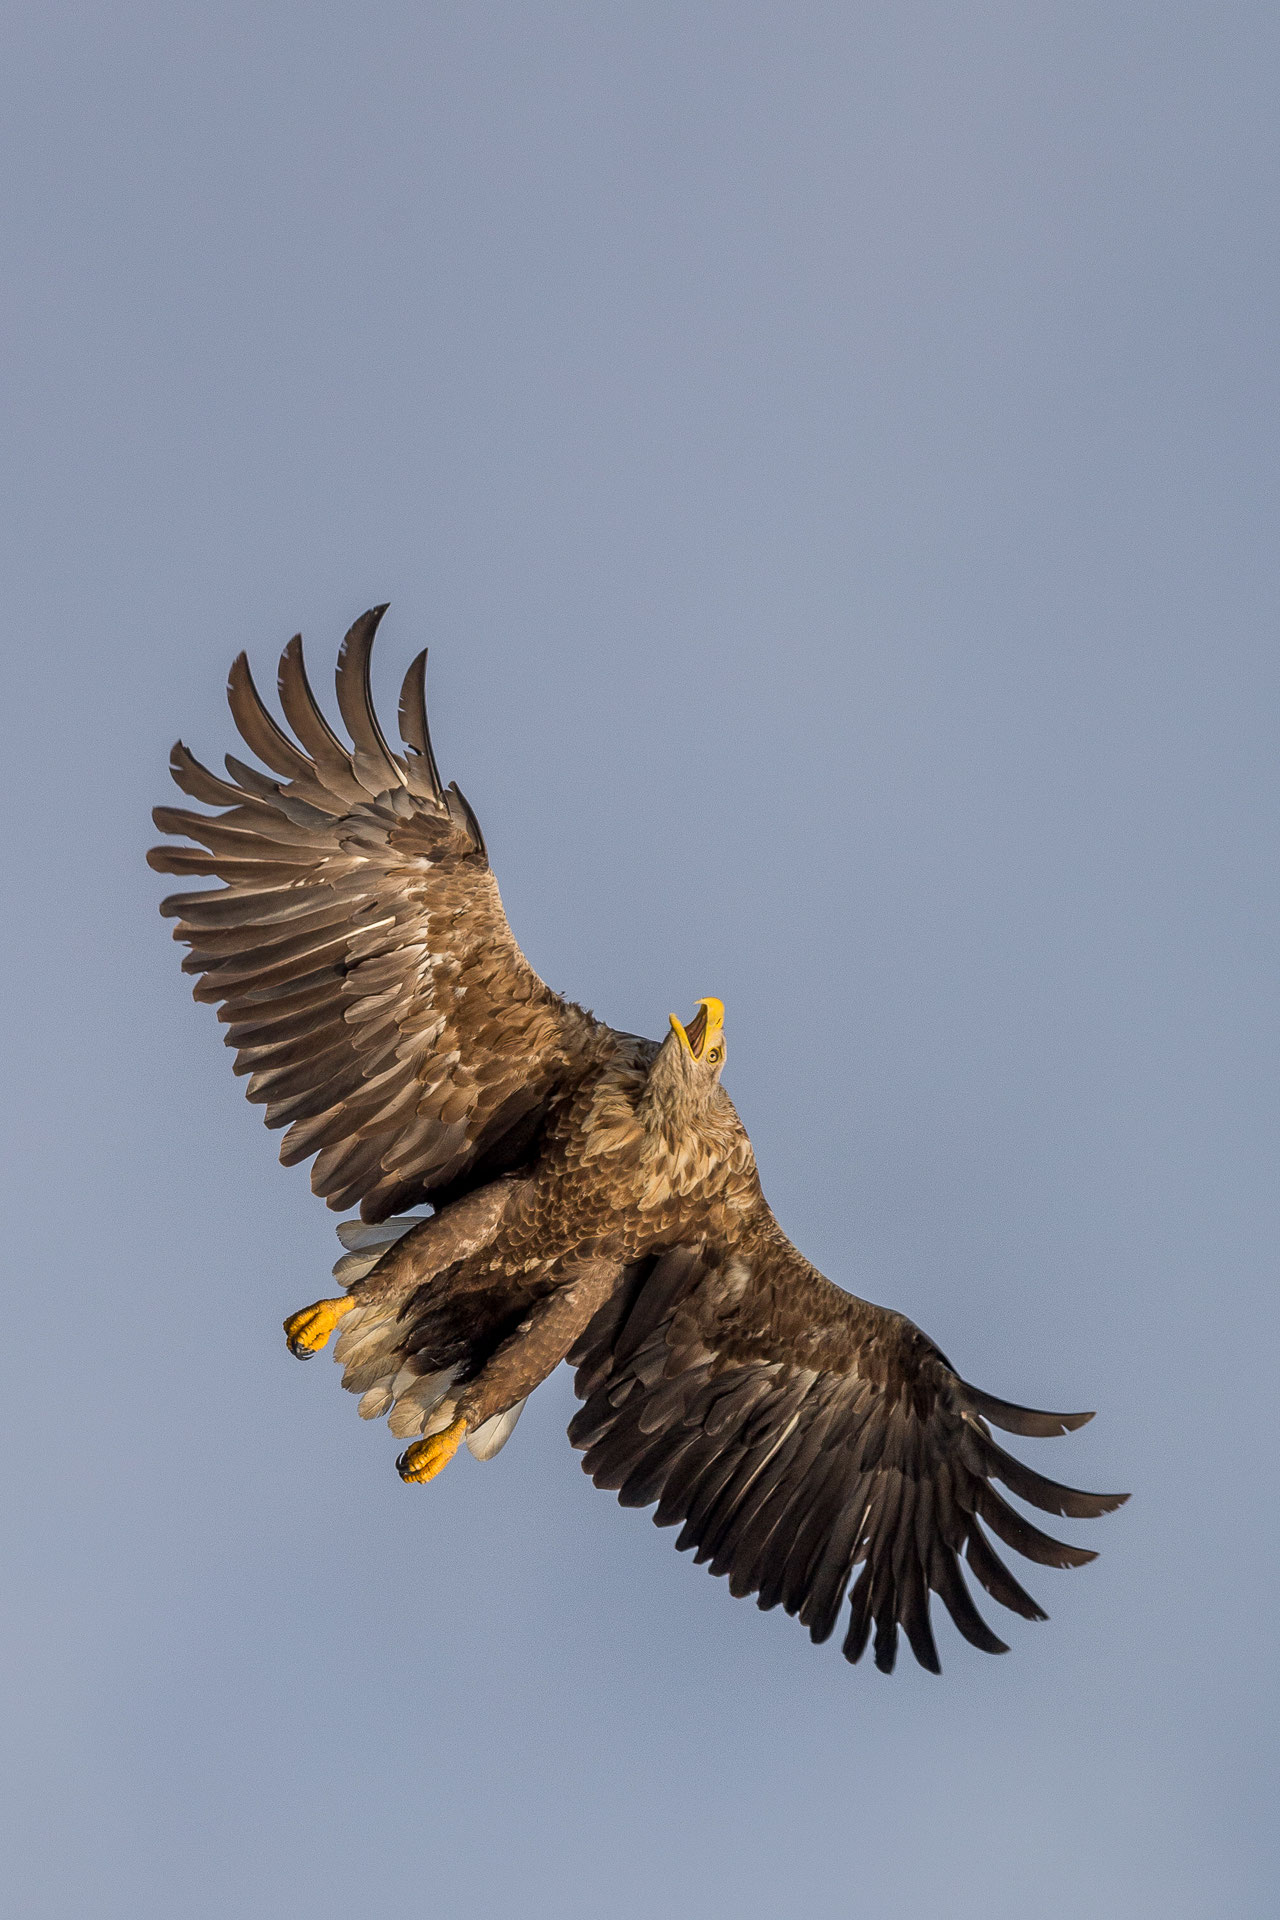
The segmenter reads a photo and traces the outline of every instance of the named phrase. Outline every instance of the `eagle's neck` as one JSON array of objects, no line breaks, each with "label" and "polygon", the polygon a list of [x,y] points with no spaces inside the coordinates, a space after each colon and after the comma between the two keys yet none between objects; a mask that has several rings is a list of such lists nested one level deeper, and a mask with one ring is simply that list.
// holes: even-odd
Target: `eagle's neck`
[{"label": "eagle's neck", "polygon": [[717,1083],[689,1057],[676,1036],[670,1034],[654,1059],[636,1106],[637,1117],[647,1133],[672,1139],[684,1134],[703,1132],[717,1102]]}]

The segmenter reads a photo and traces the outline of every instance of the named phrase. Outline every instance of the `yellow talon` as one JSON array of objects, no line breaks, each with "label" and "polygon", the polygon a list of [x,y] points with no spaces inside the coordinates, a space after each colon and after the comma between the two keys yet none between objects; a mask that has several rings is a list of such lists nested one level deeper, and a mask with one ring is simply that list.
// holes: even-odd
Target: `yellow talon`
[{"label": "yellow talon", "polygon": [[416,1441],[397,1460],[397,1469],[405,1483],[424,1483],[432,1479],[446,1466],[457,1450],[466,1433],[466,1419],[460,1418],[443,1431]]},{"label": "yellow talon", "polygon": [[324,1347],[338,1321],[353,1308],[355,1302],[350,1296],[323,1300],[290,1315],[283,1323],[289,1349],[300,1359],[309,1359]]}]

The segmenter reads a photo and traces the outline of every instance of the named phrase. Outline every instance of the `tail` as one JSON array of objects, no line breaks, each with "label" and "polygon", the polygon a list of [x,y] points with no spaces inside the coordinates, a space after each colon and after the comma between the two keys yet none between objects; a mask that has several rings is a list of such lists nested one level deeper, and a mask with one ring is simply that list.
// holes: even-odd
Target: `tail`
[{"label": "tail", "polygon": [[[454,1421],[456,1398],[451,1391],[463,1370],[459,1364],[423,1375],[402,1351],[404,1325],[400,1315],[401,1300],[375,1297],[356,1305],[346,1316],[332,1356],[343,1368],[343,1388],[361,1395],[357,1410],[362,1420],[388,1416],[389,1431],[399,1439],[441,1432]],[[333,1268],[335,1280],[348,1290],[371,1273],[389,1247],[429,1217],[424,1215],[401,1215],[370,1226],[355,1220],[338,1225],[337,1233],[346,1251]],[[467,1447],[479,1461],[494,1458],[511,1435],[526,1402],[522,1400],[466,1435]]]}]

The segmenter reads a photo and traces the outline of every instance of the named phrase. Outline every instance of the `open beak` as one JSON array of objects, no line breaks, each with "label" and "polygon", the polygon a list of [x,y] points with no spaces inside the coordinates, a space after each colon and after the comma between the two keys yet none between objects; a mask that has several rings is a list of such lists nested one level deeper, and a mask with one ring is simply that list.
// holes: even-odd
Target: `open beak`
[{"label": "open beak", "polygon": [[700,1060],[706,1043],[710,1013],[714,1013],[718,1025],[723,1025],[723,1004],[709,996],[699,1001],[698,1010],[687,1026],[673,1014],[669,1015],[670,1024],[693,1059]]}]

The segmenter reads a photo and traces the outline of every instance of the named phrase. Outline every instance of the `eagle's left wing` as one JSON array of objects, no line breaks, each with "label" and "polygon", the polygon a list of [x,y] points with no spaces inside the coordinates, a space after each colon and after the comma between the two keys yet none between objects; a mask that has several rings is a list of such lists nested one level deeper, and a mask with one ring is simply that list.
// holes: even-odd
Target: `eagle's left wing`
[{"label": "eagle's left wing", "polygon": [[1097,1556],[1050,1538],[1006,1503],[993,1480],[1044,1511],[1079,1518],[1111,1511],[1127,1497],[1085,1493],[1053,1483],[1009,1455],[992,1439],[988,1423],[1026,1436],[1054,1436],[1082,1425],[1092,1415],[1043,1413],[1005,1403],[963,1382],[935,1345],[906,1318],[843,1293],[802,1258],[762,1202],[733,1246],[681,1246],[637,1266],[570,1354],[582,1406],[568,1431],[596,1485],[617,1490],[623,1506],[657,1505],[656,1524],[682,1526],[676,1544],[729,1578],[730,1591],[797,1614],[816,1642],[831,1635],[855,1566],[844,1655],[857,1662],[875,1628],[875,1664],[892,1669],[901,1625],[921,1665],[940,1671],[929,1615],[929,1591],[938,1592],[962,1635],[985,1652],[1008,1650],[980,1617],[961,1570],[961,1556],[990,1595],[1027,1619],[1046,1617],[990,1546],[980,1520],[1009,1546],[1042,1565],[1079,1566]]}]

